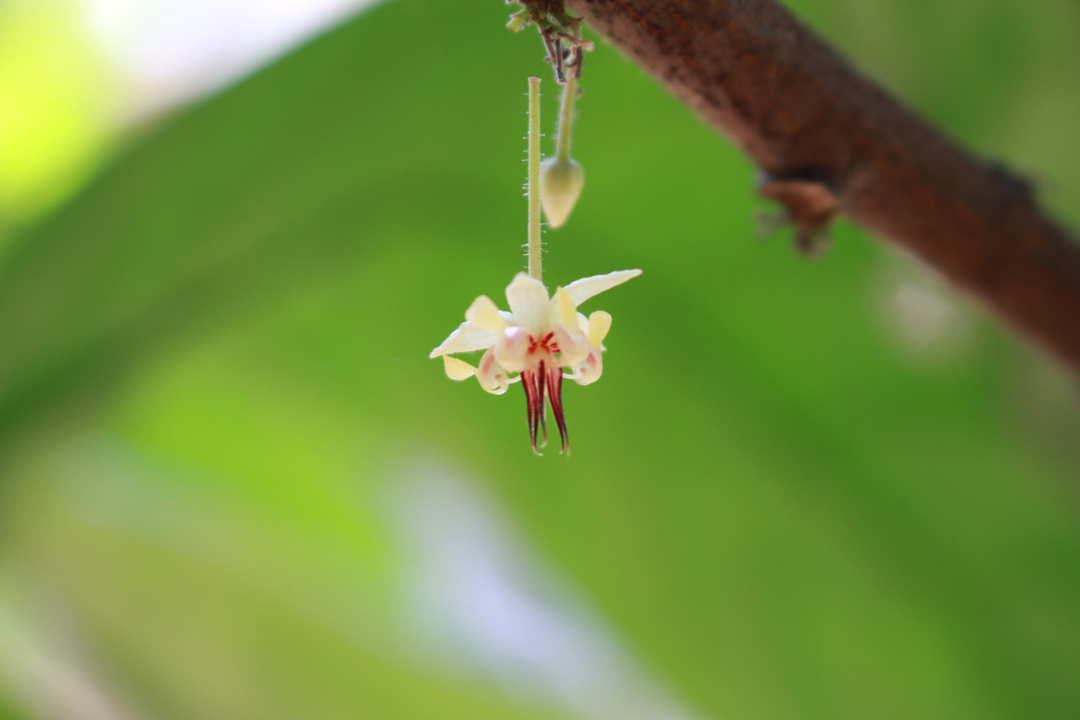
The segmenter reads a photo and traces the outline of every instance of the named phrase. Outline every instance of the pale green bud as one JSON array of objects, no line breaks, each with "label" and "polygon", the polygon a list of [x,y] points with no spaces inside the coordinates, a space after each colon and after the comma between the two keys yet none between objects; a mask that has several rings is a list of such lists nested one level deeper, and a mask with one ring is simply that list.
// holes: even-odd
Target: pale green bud
[{"label": "pale green bud", "polygon": [[529,22],[524,12],[520,12],[511,15],[507,27],[514,32],[518,32]]},{"label": "pale green bud", "polygon": [[540,169],[540,185],[542,206],[550,227],[557,228],[563,224],[574,207],[584,185],[584,170],[578,162],[571,158],[561,163],[557,157],[549,157],[542,161]]}]

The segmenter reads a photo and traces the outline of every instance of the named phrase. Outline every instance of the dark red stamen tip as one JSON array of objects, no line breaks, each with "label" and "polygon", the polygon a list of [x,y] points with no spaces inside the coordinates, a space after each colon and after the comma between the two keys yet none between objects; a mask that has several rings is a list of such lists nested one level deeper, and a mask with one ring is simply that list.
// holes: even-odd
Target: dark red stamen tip
[{"label": "dark red stamen tip", "polygon": [[542,440],[539,447],[546,447],[547,443],[546,416],[545,391],[546,384],[545,379],[545,362],[541,360],[536,376],[536,381],[538,389],[539,401],[539,406],[538,410],[539,416],[540,426],[542,433]]},{"label": "dark red stamen tip", "polygon": [[524,370],[521,375],[522,379],[521,383],[524,388],[527,399],[527,411],[528,425],[531,443],[534,451],[537,455],[541,454],[537,446],[537,438],[540,413],[540,405],[542,401],[539,395],[538,373],[534,370]]},{"label": "dark red stamen tip", "polygon": [[[561,398],[561,388],[563,375],[560,367],[556,366],[549,369],[545,373],[551,405],[559,429],[562,448],[560,452],[568,455],[570,450],[567,426],[565,420]],[[540,372],[545,372],[542,364]]]},{"label": "dark red stamen tip", "polygon": [[[530,438],[535,454],[541,454],[539,448],[546,446],[547,441],[546,420],[546,398],[550,402],[559,430],[562,448],[560,452],[569,454],[569,442],[561,398],[562,370],[559,366],[548,368],[542,360],[537,369],[522,371],[522,381],[527,399],[527,415]],[[538,438],[542,433],[542,441],[538,446]]]}]

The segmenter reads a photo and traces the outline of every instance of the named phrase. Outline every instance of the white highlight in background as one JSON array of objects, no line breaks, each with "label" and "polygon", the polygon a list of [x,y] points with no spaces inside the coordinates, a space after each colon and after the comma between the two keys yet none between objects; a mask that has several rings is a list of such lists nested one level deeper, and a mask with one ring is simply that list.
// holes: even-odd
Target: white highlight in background
[{"label": "white highlight in background", "polygon": [[378,0],[80,0],[90,32],[108,56],[115,62],[130,83],[122,115],[129,121],[150,115],[220,88],[361,9],[374,4]]},{"label": "white highlight in background", "polygon": [[641,669],[615,635],[574,591],[540,564],[493,506],[477,489],[458,479],[439,463],[408,471],[396,485],[395,514],[411,556],[401,621],[419,651],[449,672],[468,672],[496,678],[509,693],[534,702],[558,705],[587,720],[692,720],[692,716]]}]

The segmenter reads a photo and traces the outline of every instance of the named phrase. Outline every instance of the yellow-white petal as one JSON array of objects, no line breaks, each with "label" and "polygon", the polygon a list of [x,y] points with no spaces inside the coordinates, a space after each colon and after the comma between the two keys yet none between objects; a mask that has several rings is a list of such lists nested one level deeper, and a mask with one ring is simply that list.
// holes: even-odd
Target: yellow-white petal
[{"label": "yellow-white petal", "polygon": [[592,346],[598,350],[602,350],[602,343],[610,330],[612,322],[612,318],[610,314],[604,311],[595,311],[589,316],[588,335],[589,341]]},{"label": "yellow-white petal", "polygon": [[452,332],[444,342],[430,353],[429,357],[433,358],[444,355],[466,352],[471,352],[492,347],[498,338],[497,334],[477,326],[473,323],[466,321],[460,325],[458,329]]},{"label": "yellow-white petal", "polygon": [[573,370],[573,374],[569,377],[581,385],[587,385],[592,383],[599,379],[602,374],[603,368],[602,354],[599,349],[594,347],[590,351],[584,360],[575,366]]},{"label": "yellow-white petal", "polygon": [[520,372],[525,369],[528,351],[532,342],[532,336],[526,328],[518,327],[510,327],[503,334],[493,348],[493,352],[498,363],[510,372]]},{"label": "yellow-white petal", "polygon": [[585,360],[592,348],[584,334],[576,331],[569,333],[563,325],[553,327],[554,339],[559,349],[558,361],[559,367],[573,367]]},{"label": "yellow-white petal", "polygon": [[564,288],[575,306],[579,306],[592,297],[599,293],[623,283],[641,274],[640,268],[632,270],[618,271],[607,274],[588,277],[572,282]]},{"label": "yellow-white petal", "polygon": [[548,321],[547,326],[562,325],[568,332],[575,333],[579,328],[575,306],[570,297],[563,288],[557,288],[549,304]]},{"label": "yellow-white petal", "polygon": [[493,394],[501,394],[505,393],[510,383],[508,372],[497,361],[493,349],[489,349],[482,357],[476,374],[481,387],[486,391]]},{"label": "yellow-white petal", "polygon": [[577,312],[576,315],[577,315],[579,327],[581,332],[588,337],[589,335],[589,320],[583,313]]},{"label": "yellow-white petal", "polygon": [[471,365],[461,360],[444,354],[444,365],[447,376],[452,380],[463,381],[476,374],[477,369]]},{"label": "yellow-white petal", "polygon": [[542,282],[531,277],[525,273],[518,273],[506,290],[506,296],[511,310],[518,325],[537,332],[541,331],[546,323],[549,299],[547,291]]},{"label": "yellow-white petal", "polygon": [[472,304],[466,312],[466,320],[478,328],[499,334],[505,327],[505,322],[498,308],[492,300],[486,296],[480,295]]}]

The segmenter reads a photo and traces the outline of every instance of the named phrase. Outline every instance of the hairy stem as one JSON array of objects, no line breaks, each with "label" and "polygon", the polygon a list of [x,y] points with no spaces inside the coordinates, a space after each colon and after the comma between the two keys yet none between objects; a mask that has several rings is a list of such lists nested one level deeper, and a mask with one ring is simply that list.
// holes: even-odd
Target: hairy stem
[{"label": "hairy stem", "polygon": [[529,116],[530,122],[528,142],[528,179],[527,184],[528,208],[528,265],[529,275],[538,280],[542,280],[541,204],[539,183],[540,167],[540,78],[530,77],[529,82]]}]

